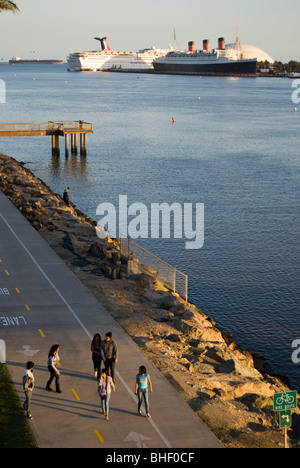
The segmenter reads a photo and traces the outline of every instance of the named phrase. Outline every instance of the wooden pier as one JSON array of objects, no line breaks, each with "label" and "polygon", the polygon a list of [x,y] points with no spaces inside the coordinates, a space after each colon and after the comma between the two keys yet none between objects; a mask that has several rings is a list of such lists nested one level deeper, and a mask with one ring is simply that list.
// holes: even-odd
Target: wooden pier
[{"label": "wooden pier", "polygon": [[67,155],[69,151],[69,137],[71,140],[71,153],[78,153],[78,136],[80,136],[80,155],[86,155],[87,151],[87,134],[93,133],[93,127],[91,123],[87,123],[83,121],[65,121],[61,122],[55,121],[50,121],[45,123],[41,122],[37,123],[0,123],[0,137],[17,137],[40,136],[52,136],[52,155],[60,155],[60,137],[64,137],[65,141],[65,151]]}]

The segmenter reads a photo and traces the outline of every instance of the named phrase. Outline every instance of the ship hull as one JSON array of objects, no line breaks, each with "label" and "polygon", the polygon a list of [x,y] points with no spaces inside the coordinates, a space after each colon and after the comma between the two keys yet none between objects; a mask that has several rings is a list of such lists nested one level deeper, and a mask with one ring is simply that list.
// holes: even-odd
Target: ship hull
[{"label": "ship hull", "polygon": [[14,65],[18,64],[37,65],[35,64],[42,65],[62,65],[64,61],[60,60],[11,60],[10,59],[9,64]]},{"label": "ship hull", "polygon": [[256,72],[257,60],[224,61],[217,63],[202,63],[198,61],[194,61],[194,63],[192,58],[188,63],[184,63],[167,61],[157,61],[153,63],[155,73],[172,74],[208,75],[213,76],[256,76]]}]

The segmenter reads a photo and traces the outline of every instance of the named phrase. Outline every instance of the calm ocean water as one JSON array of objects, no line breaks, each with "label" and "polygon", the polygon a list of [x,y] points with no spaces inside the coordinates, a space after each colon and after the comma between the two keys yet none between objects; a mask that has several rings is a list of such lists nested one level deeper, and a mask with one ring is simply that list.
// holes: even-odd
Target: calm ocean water
[{"label": "calm ocean water", "polygon": [[[73,157],[65,158],[63,141],[61,158],[51,158],[51,138],[0,139],[0,151],[26,162],[26,166],[60,194],[67,185],[71,187],[70,197],[77,207],[96,219],[96,209],[99,203],[110,202],[117,206],[119,195],[128,195],[128,203],[142,202],[149,206],[153,202],[205,203],[205,243],[201,250],[185,250],[184,240],[144,240],[139,242],[152,252],[189,275],[189,299],[215,320],[220,328],[231,333],[244,348],[256,348],[268,359],[275,371],[289,376],[294,387],[300,389],[300,366],[292,362],[292,342],[300,338],[299,287],[300,247],[299,187],[300,161],[299,148],[300,116],[291,100],[291,80],[272,78],[244,79],[105,73],[69,74],[65,67],[44,66],[10,66],[0,65],[0,78],[6,82],[6,104],[0,104],[0,122],[18,122],[58,120],[83,120],[94,123],[94,134],[88,137],[88,158]],[[172,125],[172,115],[177,121]]]}]

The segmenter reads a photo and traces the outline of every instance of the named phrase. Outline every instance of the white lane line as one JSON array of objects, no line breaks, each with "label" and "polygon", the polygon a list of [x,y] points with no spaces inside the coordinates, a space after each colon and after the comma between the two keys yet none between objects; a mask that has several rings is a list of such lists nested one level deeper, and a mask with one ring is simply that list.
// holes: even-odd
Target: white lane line
[{"label": "white lane line", "polygon": [[49,283],[54,290],[61,299],[68,309],[72,314],[82,328],[90,338],[91,340],[93,336],[91,336],[86,328],[68,303],[63,296],[50,279],[41,267],[19,237],[14,230],[9,224],[2,214],[0,214],[1,217],[14,236],[29,256],[38,269]]},{"label": "white lane line", "polygon": [[[92,336],[67,301],[60,292],[36,260],[31,253],[27,248],[14,230],[7,221],[4,216],[0,212],[0,216],[6,225],[23,248],[31,259],[38,269],[54,290],[63,302],[90,340],[92,340]],[[172,446],[166,437],[165,437],[151,418],[149,421],[154,429],[167,447],[172,449]],[[116,369],[116,374],[125,388],[129,394],[134,400],[137,404],[137,398],[130,388]]]}]

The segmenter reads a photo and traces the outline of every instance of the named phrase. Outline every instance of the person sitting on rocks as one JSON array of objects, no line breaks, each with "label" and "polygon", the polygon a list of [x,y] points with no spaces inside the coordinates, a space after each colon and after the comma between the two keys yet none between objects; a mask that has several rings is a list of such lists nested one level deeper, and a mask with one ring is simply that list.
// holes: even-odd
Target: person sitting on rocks
[{"label": "person sitting on rocks", "polygon": [[63,199],[67,206],[70,206],[70,202],[69,195],[70,188],[68,186],[68,188],[64,190],[63,197]]}]

